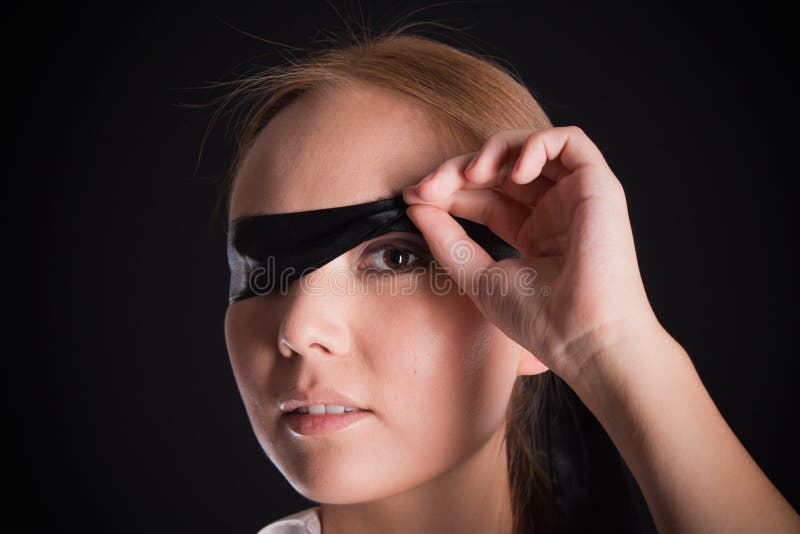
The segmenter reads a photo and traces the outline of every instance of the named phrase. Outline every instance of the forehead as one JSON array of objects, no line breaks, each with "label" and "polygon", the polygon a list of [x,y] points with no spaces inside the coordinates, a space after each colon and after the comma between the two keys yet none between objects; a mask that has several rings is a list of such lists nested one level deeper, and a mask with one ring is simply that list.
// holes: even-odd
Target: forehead
[{"label": "forehead", "polygon": [[458,143],[423,103],[391,90],[365,84],[354,84],[353,88],[330,88],[310,90],[278,112],[263,129],[243,157],[231,191],[229,220],[242,216],[326,208],[365,202],[399,193],[403,186],[415,183],[445,160],[461,153]]}]

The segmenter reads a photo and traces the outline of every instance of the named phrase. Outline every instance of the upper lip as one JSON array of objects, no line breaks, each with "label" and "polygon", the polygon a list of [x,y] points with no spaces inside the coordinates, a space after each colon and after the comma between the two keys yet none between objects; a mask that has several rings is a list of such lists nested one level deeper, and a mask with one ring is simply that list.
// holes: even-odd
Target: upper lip
[{"label": "upper lip", "polygon": [[347,396],[332,389],[331,388],[314,388],[307,390],[301,390],[297,389],[293,390],[280,400],[279,407],[282,413],[288,413],[300,407],[308,406],[316,404],[330,404],[341,405],[345,407],[367,410],[361,403],[352,399]]}]

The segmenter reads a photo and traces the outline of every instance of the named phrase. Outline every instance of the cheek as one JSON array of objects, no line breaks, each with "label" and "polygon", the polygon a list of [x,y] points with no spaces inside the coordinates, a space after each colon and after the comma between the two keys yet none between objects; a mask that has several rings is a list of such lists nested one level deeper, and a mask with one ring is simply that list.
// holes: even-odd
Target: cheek
[{"label": "cheek", "polygon": [[[513,354],[508,354],[498,330],[478,311],[467,297],[462,295],[416,295],[403,297],[392,304],[392,319],[387,328],[376,328],[369,341],[369,353],[373,354],[373,375],[378,382],[375,388],[386,415],[384,422],[395,443],[398,455],[408,450],[410,463],[429,462],[431,469],[442,469],[442,462],[453,461],[472,452],[489,438],[503,422],[514,374],[510,366]],[[381,312],[372,311],[373,317]]]},{"label": "cheek", "polygon": [[270,350],[271,345],[267,344],[270,330],[271,331],[268,311],[259,299],[246,299],[229,305],[225,318],[225,336],[228,353],[235,378],[243,400],[249,412],[258,406],[259,392],[265,391],[276,358],[266,353]]}]

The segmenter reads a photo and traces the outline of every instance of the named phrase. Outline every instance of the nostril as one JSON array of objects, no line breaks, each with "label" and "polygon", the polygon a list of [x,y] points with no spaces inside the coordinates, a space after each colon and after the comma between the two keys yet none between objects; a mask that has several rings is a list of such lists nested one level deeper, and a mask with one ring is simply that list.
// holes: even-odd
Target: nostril
[{"label": "nostril", "polygon": [[330,354],[330,351],[324,346],[318,343],[313,343],[310,347],[326,355]]}]

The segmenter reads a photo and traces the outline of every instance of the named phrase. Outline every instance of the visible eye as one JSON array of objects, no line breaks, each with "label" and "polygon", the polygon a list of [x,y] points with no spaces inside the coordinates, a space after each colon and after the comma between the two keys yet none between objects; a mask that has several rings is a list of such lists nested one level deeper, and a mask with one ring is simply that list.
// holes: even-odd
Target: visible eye
[{"label": "visible eye", "polygon": [[402,240],[388,240],[374,244],[365,251],[362,257],[362,269],[373,271],[389,271],[397,273],[407,272],[419,267],[424,267],[430,260],[430,254],[421,247],[408,241]]}]

